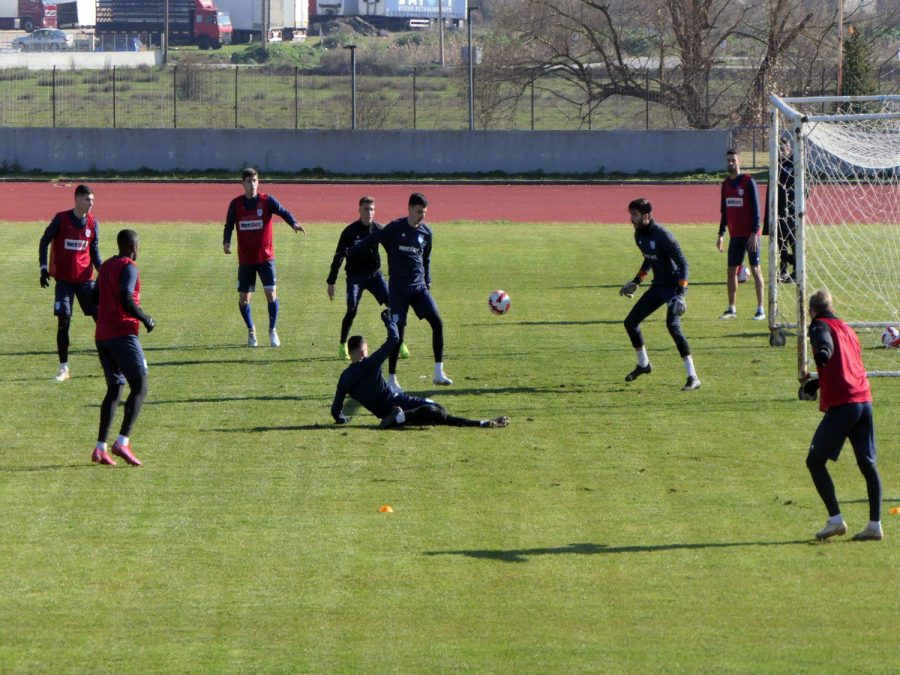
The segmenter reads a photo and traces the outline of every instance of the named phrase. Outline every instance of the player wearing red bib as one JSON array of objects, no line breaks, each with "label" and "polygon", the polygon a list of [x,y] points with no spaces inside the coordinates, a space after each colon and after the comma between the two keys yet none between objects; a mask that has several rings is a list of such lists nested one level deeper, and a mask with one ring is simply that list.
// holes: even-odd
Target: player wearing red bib
[{"label": "player wearing red bib", "polygon": [[810,297],[809,308],[812,319],[808,332],[819,377],[807,381],[803,386],[803,398],[812,399],[820,390],[820,410],[825,413],[813,437],[806,462],[815,486],[829,513],[829,518],[823,530],[816,534],[817,539],[824,540],[836,535],[846,534],[847,526],[842,517],[833,482],[826,467],[827,460],[837,461],[845,441],[849,439],[855,455],[858,467],[866,480],[869,509],[869,523],[865,529],[853,536],[853,540],[882,540],[883,534],[880,519],[882,486],[876,463],[876,452],[871,393],[857,336],[849,326],[834,315],[832,296],[823,288]]},{"label": "player wearing red bib", "polygon": [[223,246],[225,254],[231,254],[231,239],[233,230],[237,228],[239,266],[238,275],[239,308],[248,330],[248,346],[256,347],[258,343],[250,305],[257,275],[262,283],[268,304],[270,344],[273,348],[281,345],[276,329],[279,306],[276,290],[276,275],[273,237],[272,216],[277,215],[287,222],[295,232],[305,233],[304,229],[290,212],[281,205],[273,196],[258,192],[258,172],[250,167],[242,172],[243,195],[232,200],[229,205],[224,230]]},{"label": "player wearing red bib", "polygon": [[70,378],[68,363],[69,331],[74,301],[76,297],[83,312],[87,316],[96,317],[96,307],[92,301],[94,268],[99,269],[102,262],[99,252],[99,240],[96,220],[91,213],[95,196],[87,185],[80,185],[75,188],[74,198],[75,204],[72,210],[57,213],[46,228],[39,245],[40,282],[42,289],[50,286],[49,280],[52,276],[56,280],[54,311],[58,321],[57,344],[60,365],[55,380],[61,382]]},{"label": "player wearing red bib", "polygon": [[721,188],[721,217],[716,246],[720,253],[724,252],[724,234],[727,226],[729,234],[729,241],[727,259],[727,290],[729,306],[720,319],[732,319],[736,317],[736,303],[737,275],[746,253],[755,286],[757,302],[757,309],[752,318],[756,320],[765,320],[765,313],[763,307],[763,280],[760,264],[760,210],[757,186],[752,177],[740,172],[740,160],[738,152],[730,148],[726,154],[726,161],[728,176],[723,182]]},{"label": "player wearing red bib", "polygon": [[136,264],[139,242],[137,233],[127,229],[119,232],[117,238],[119,254],[109,259],[100,267],[95,294],[98,305],[97,323],[95,335],[98,354],[107,384],[107,391],[101,406],[98,440],[92,455],[93,462],[112,466],[116,464],[107,449],[107,438],[121,395],[124,382],[129,384],[130,391],[125,403],[125,411],[119,435],[110,451],[135,467],[142,464],[132,453],[130,435],[147,392],[147,363],[138,337],[140,324],[143,323],[148,333],[155,327],[155,320],[140,308],[141,284]]}]

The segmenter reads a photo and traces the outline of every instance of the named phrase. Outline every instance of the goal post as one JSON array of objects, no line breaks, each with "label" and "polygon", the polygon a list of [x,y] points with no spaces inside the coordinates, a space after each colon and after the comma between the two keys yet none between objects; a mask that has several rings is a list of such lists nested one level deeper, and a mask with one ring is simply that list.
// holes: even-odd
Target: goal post
[{"label": "goal post", "polygon": [[872,376],[900,376],[900,351],[881,348],[881,328],[900,325],[900,96],[782,98],[772,94],[769,142],[770,170],[766,212],[769,229],[768,309],[771,346],[785,346],[788,331],[796,330],[798,379],[807,379],[811,365],[806,336],[809,296],[819,288],[828,288],[835,298],[836,312],[860,334],[864,360]]}]

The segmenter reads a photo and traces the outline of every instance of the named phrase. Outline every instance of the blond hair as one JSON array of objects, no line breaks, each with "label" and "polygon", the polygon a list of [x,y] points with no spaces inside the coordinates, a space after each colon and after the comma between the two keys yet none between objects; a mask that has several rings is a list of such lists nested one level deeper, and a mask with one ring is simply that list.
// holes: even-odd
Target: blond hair
[{"label": "blond hair", "polygon": [[809,300],[809,306],[812,314],[817,315],[823,312],[833,312],[833,299],[829,290],[825,288],[822,288],[813,293]]}]

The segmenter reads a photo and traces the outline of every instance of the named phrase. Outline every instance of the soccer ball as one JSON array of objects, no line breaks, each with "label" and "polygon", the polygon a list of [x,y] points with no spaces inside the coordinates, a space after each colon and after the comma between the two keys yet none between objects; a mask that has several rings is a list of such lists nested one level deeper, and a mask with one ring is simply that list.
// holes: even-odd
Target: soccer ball
[{"label": "soccer ball", "polygon": [[887,348],[896,348],[900,349],[900,329],[890,326],[885,328],[881,337],[882,344]]},{"label": "soccer ball", "polygon": [[739,283],[744,283],[748,280],[749,276],[749,269],[746,265],[741,265],[738,270],[737,274],[737,278]]},{"label": "soccer ball", "polygon": [[495,290],[490,295],[488,299],[488,305],[491,312],[498,315],[502,315],[506,313],[510,310],[511,302],[509,295],[504,290]]}]

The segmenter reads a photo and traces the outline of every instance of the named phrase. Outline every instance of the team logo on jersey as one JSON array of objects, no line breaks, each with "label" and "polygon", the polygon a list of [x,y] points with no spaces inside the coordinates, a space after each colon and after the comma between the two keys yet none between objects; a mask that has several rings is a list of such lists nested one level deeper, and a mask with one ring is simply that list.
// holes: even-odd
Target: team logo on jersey
[{"label": "team logo on jersey", "polygon": [[743,205],[743,197],[727,197],[726,200],[726,207],[730,207],[741,208]]},{"label": "team logo on jersey", "polygon": [[262,217],[263,213],[263,209],[261,208],[257,208],[257,215],[258,217]]},{"label": "team logo on jersey", "polygon": [[86,228],[85,231],[85,236],[88,238],[92,237],[91,236],[91,230],[88,228]]},{"label": "team logo on jersey", "polygon": [[241,231],[248,231],[261,230],[263,227],[263,222],[260,220],[250,220],[246,221],[238,221],[238,229]]},{"label": "team logo on jersey", "polygon": [[88,246],[88,242],[84,240],[76,239],[65,239],[64,246],[65,250],[79,252],[87,250]]},{"label": "team logo on jersey", "polygon": [[419,235],[418,237],[418,241],[420,245],[420,246],[424,244],[424,237],[423,235]]},{"label": "team logo on jersey", "polygon": [[744,190],[743,188],[739,188],[737,191],[739,196],[743,196],[744,192]]},{"label": "team logo on jersey", "polygon": [[651,240],[649,243],[651,249],[655,250],[655,246],[656,242]]}]

